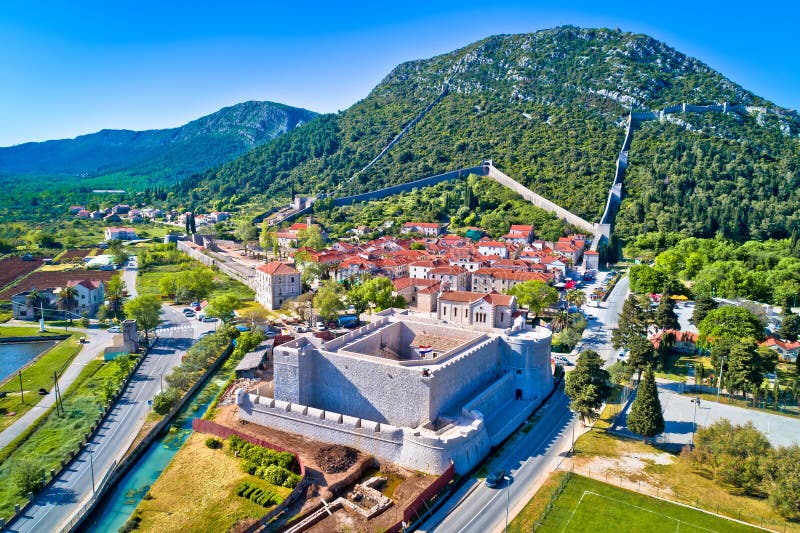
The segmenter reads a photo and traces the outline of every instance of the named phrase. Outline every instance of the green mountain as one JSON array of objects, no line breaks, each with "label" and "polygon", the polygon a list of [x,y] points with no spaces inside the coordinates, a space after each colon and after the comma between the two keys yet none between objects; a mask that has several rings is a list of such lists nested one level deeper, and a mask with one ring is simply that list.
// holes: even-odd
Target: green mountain
[{"label": "green mountain", "polygon": [[173,183],[195,172],[221,164],[314,118],[317,113],[270,102],[250,101],[225,108],[176,128],[144,131],[106,130],[69,139],[24,144],[0,149],[0,176],[15,176],[26,175],[34,181],[39,177],[56,178],[64,184],[73,183],[76,177],[100,186],[105,182],[114,188],[134,188],[141,182],[150,185]]},{"label": "green mountain", "polygon": [[[218,168],[193,175],[176,187],[173,202],[189,207],[213,203],[216,207],[260,209],[288,200],[291,192],[323,192],[337,195],[365,191],[492,159],[496,166],[525,185],[590,221],[601,215],[625,133],[625,117],[631,108],[655,109],[684,102],[699,105],[726,102],[748,107],[748,113],[669,114],[664,121],[650,121],[634,134],[624,200],[617,228],[622,237],[648,230],[679,231],[694,235],[722,234],[736,238],[784,236],[800,223],[800,176],[798,146],[800,123],[797,113],[777,108],[705,65],[648,36],[614,30],[562,27],[529,34],[493,36],[439,57],[399,64],[366,98],[340,114],[322,116]],[[415,117],[432,104],[429,111],[373,165],[361,172]]]}]

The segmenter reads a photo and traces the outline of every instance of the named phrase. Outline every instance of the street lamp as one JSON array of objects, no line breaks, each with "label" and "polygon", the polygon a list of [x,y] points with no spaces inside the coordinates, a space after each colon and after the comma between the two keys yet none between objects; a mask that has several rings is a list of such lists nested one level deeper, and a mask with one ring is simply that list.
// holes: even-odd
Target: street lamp
[{"label": "street lamp", "polygon": [[690,400],[694,405],[693,429],[692,434],[692,438],[691,443],[693,447],[694,445],[694,438],[696,430],[696,422],[697,408],[698,408],[700,404],[700,400],[699,396],[696,396],[696,397]]},{"label": "street lamp", "polygon": [[509,513],[509,504],[510,496],[509,494],[511,482],[510,484],[510,476],[504,476],[504,477],[508,482],[506,488],[506,494],[507,498],[506,505],[506,514],[505,529],[505,533],[509,532],[508,531]]}]

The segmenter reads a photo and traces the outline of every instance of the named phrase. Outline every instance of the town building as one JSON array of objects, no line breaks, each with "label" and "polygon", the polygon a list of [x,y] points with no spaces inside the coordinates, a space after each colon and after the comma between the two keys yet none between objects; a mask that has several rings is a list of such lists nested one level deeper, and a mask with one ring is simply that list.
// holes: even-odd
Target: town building
[{"label": "town building", "polygon": [[279,309],[285,301],[300,295],[302,290],[301,275],[292,265],[278,261],[274,261],[267,264],[261,265],[256,269],[256,301],[268,309],[273,310]]},{"label": "town building", "polygon": [[235,393],[240,421],[297,434],[319,441],[354,447],[379,459],[424,472],[441,473],[453,464],[457,473],[466,474],[521,425],[554,388],[550,358],[551,332],[543,327],[529,328],[521,316],[504,328],[480,331],[455,326],[436,319],[425,319],[392,309],[377,313],[370,324],[327,342],[303,336],[274,349],[274,392],[270,395],[249,394],[242,388]]},{"label": "town building", "polygon": [[406,222],[400,232],[406,234],[413,233],[417,233],[432,237],[437,237],[442,231],[442,225],[438,223],[414,222]]},{"label": "town building", "polygon": [[135,232],[135,229],[130,227],[109,227],[105,229],[105,241],[116,240],[134,240],[138,238]]}]

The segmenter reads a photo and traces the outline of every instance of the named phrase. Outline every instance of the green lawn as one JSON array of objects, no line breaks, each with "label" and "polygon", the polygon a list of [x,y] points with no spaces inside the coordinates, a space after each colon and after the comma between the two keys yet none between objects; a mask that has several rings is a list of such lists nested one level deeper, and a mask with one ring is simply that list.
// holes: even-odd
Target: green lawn
[{"label": "green lawn", "polygon": [[657,533],[689,532],[693,533],[712,532],[728,533],[758,531],[753,527],[626,490],[574,474],[544,520],[541,528],[536,531],[551,532],[583,532],[587,531],[616,533],[622,531]]},{"label": "green lawn", "polygon": [[[33,407],[41,398],[37,392],[40,387],[51,391],[53,384],[53,373],[57,371],[61,372],[74,358],[80,350],[81,346],[78,340],[81,334],[73,334],[70,338],[66,339],[55,346],[46,353],[37,361],[22,371],[23,391],[25,395],[25,403],[21,402],[19,381],[16,377],[7,382],[4,386],[0,387],[0,391],[6,392],[6,396],[0,400],[0,413],[16,412],[15,416],[1,416],[0,421],[0,430],[5,429]],[[7,334],[7,330],[13,328],[2,328],[3,334]]]},{"label": "green lawn", "polygon": [[86,366],[78,378],[69,389],[63,392],[64,416],[60,416],[54,408],[27,432],[0,452],[0,516],[10,517],[15,503],[24,503],[24,499],[15,494],[16,489],[13,480],[13,475],[16,459],[26,459],[35,461],[47,470],[59,468],[61,460],[67,458],[69,450],[76,450],[79,442],[100,414],[101,401],[101,392],[104,382],[111,380],[117,387],[122,378],[117,371],[117,364],[97,359]]},{"label": "green lawn", "polygon": [[[137,289],[140,294],[160,295],[159,286],[160,281],[166,276],[173,275],[181,271],[186,269],[186,266],[176,265],[161,265],[157,266],[150,266],[146,270],[139,273],[137,281]],[[229,294],[234,296],[241,301],[249,301],[254,299],[254,292],[246,286],[240,282],[232,279],[223,273],[215,272],[216,280],[213,289],[208,299],[212,299],[216,297]],[[200,263],[192,262],[191,267],[201,266]]]}]

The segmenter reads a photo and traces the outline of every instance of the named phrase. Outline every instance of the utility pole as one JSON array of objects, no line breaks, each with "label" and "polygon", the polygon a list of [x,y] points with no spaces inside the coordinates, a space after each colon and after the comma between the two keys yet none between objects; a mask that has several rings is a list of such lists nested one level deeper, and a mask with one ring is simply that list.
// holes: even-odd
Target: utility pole
[{"label": "utility pole", "polygon": [[18,373],[20,386],[21,402],[23,405],[24,403],[24,395],[23,388],[22,375],[20,370]]},{"label": "utility pole", "polygon": [[40,332],[44,332],[45,330],[45,322],[44,315],[43,302],[40,302]]}]

